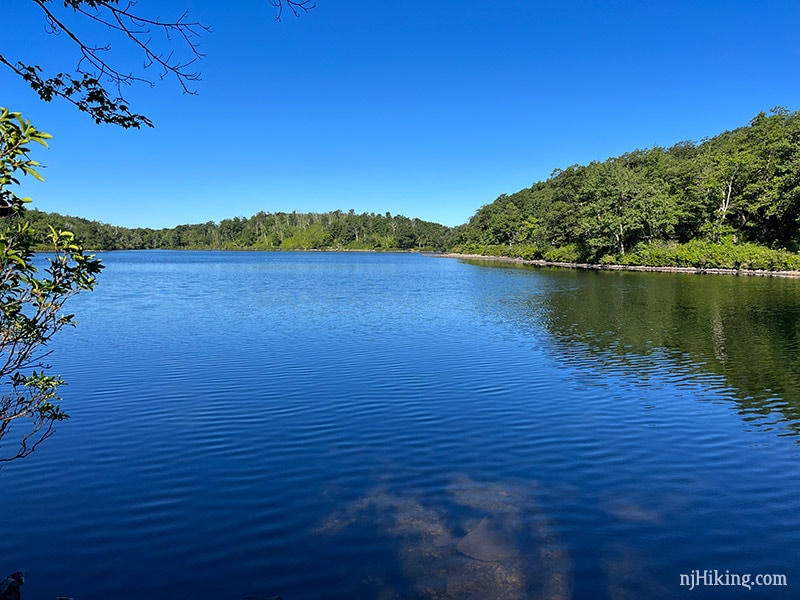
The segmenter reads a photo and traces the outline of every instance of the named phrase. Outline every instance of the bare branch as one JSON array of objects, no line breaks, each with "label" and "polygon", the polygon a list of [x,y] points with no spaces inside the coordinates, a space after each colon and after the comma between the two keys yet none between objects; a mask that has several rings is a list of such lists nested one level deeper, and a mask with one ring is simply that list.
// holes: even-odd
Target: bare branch
[{"label": "bare branch", "polygon": [[302,13],[307,13],[316,7],[316,2],[313,0],[269,0],[270,4],[276,9],[275,21],[280,21],[282,16],[284,4],[289,7],[296,18]]},{"label": "bare branch", "polygon": [[[39,66],[16,61],[0,55],[0,63],[8,67],[31,86],[45,102],[57,97],[66,99],[80,110],[89,113],[97,123],[112,123],[127,128],[153,125],[146,117],[129,112],[122,88],[137,83],[155,85],[154,77],[148,77],[135,69],[127,70],[111,60],[112,48],[110,43],[93,44],[70,23],[69,15],[64,13],[64,9],[87,22],[101,26],[140,51],[143,58],[143,70],[155,65],[161,70],[156,77],[161,80],[174,78],[184,93],[195,94],[192,83],[200,80],[200,74],[193,66],[204,56],[199,47],[202,35],[211,31],[209,27],[189,18],[189,12],[185,11],[176,18],[169,20],[144,16],[136,11],[136,3],[131,0],[123,5],[117,0],[63,0],[63,10],[53,7],[53,0],[32,0],[44,14],[47,32],[54,35],[62,35],[77,48],[79,55],[75,77],[63,72],[51,77],[43,77]],[[267,0],[276,10],[275,19],[280,21],[286,6],[296,17],[316,7],[315,0]],[[108,88],[115,89],[116,98],[109,93]]]},{"label": "bare branch", "polygon": [[[76,13],[123,35],[130,42],[141,50],[145,58],[145,67],[156,64],[162,68],[161,80],[170,75],[174,76],[185,93],[195,93],[189,86],[189,82],[198,81],[200,77],[198,72],[187,69],[204,55],[199,51],[200,34],[211,30],[199,22],[188,20],[188,11],[184,11],[175,21],[165,21],[143,17],[132,12],[134,6],[132,2],[121,8],[108,1],[91,3],[90,10],[75,2],[73,9]],[[100,78],[105,77],[116,86],[119,94],[122,85],[130,85],[136,82],[146,83],[152,86],[154,82],[147,78],[123,71],[112,65],[102,54],[111,50],[111,45],[94,46],[87,43],[80,37],[46,5],[47,0],[34,0],[35,4],[43,11],[51,30],[55,32],[63,32],[79,49],[81,56],[78,66],[78,72]],[[189,51],[191,58],[184,61],[174,60],[174,50],[164,53],[153,49],[151,34],[153,28],[159,28],[169,42],[175,34],[182,40],[184,48]]]}]

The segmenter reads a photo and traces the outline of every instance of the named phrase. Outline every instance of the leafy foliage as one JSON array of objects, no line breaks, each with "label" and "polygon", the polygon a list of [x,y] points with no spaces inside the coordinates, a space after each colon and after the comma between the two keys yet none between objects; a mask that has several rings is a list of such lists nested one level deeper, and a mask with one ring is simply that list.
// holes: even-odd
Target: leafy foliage
[{"label": "leafy foliage", "polygon": [[[93,289],[96,276],[102,267],[92,255],[86,255],[71,233],[50,227],[39,239],[44,241],[52,254],[42,275],[35,263],[33,249],[37,239],[34,230],[24,218],[23,200],[7,187],[18,183],[18,172],[41,179],[35,168],[39,165],[29,157],[29,144],[34,141],[45,146],[49,135],[37,130],[17,113],[0,108],[0,197],[4,200],[7,212],[17,213],[14,219],[7,221],[0,233],[0,383],[3,387],[0,393],[0,463],[28,455],[45,439],[52,434],[54,424],[67,417],[58,404],[58,388],[63,382],[60,377],[46,374],[44,360],[48,353],[47,344],[60,329],[74,323],[73,315],[61,313],[64,302],[79,291]],[[3,445],[11,439],[13,449],[6,452]]]},{"label": "leafy foliage", "polygon": [[[267,250],[330,249],[357,250],[442,250],[448,247],[451,230],[442,225],[400,215],[346,212],[338,210],[326,213],[270,213],[260,212],[249,218],[237,217],[216,222],[180,226],[156,230],[147,228],[130,229],[108,225],[80,218],[30,210],[26,215],[39,231],[45,231],[48,226],[72,230],[88,247],[98,250],[131,249],[250,249]],[[38,243],[44,243],[44,239],[39,237]]]},{"label": "leafy foliage", "polygon": [[26,199],[20,198],[7,186],[20,184],[16,172],[31,176],[41,181],[43,177],[36,171],[40,164],[30,158],[30,143],[35,142],[47,148],[46,140],[52,138],[49,134],[38,131],[27,120],[23,119],[20,113],[13,113],[6,108],[0,108],[0,212],[0,216],[7,216],[21,209]]},{"label": "leafy foliage", "polygon": [[[70,44],[77,53],[77,63],[74,68],[60,69],[55,74],[45,75],[42,66],[7,57],[0,52],[0,62],[35,91],[41,100],[48,102],[59,97],[88,115],[97,123],[113,124],[126,128],[153,127],[149,117],[132,112],[122,89],[138,82],[153,86],[156,80],[173,79],[184,93],[193,94],[192,84],[200,79],[200,73],[194,69],[194,64],[204,56],[199,50],[199,37],[210,29],[201,23],[190,19],[188,10],[169,20],[138,11],[136,2],[113,0],[63,0],[61,7],[52,0],[31,0],[44,16],[47,31]],[[113,60],[110,53],[113,39],[139,50],[142,66],[128,70]],[[315,8],[313,0],[268,0],[276,12],[275,20],[280,20],[286,6],[296,17]],[[96,44],[92,38],[92,27],[96,28],[104,41]]]},{"label": "leafy foliage", "polygon": [[[800,113],[777,107],[768,115],[760,112],[748,125],[699,143],[681,142],[668,149],[659,147],[631,152],[621,156],[555,171],[549,179],[510,195],[501,195],[492,203],[479,209],[467,225],[458,230],[454,241],[461,248],[505,247],[505,255],[518,255],[523,245],[526,254],[545,258],[574,256],[577,261],[648,264],[660,260],[696,264],[704,262],[718,266],[735,264],[747,269],[768,264],[775,268],[786,268],[795,263],[793,255],[800,247]],[[706,261],[700,260],[696,253],[705,253]]]},{"label": "leafy foliage", "polygon": [[[0,462],[28,455],[53,432],[53,425],[67,416],[58,406],[61,377],[45,374],[48,342],[61,328],[73,324],[73,316],[60,312],[67,299],[83,290],[91,290],[102,267],[93,255],[87,255],[73,233],[38,219],[37,228],[27,219],[23,204],[29,200],[17,196],[11,187],[18,184],[20,173],[41,180],[37,162],[30,158],[30,143],[45,145],[49,135],[36,129],[19,114],[0,107],[0,219],[11,218],[0,226],[0,295],[2,299],[0,327],[0,444],[12,440],[13,450],[0,454]],[[147,117],[131,112],[121,87],[141,82],[153,85],[154,81],[140,70],[128,71],[112,62],[109,54],[111,43],[94,44],[86,38],[85,25],[99,27],[103,39],[117,38],[139,50],[144,70],[155,65],[159,78],[174,77],[185,93],[193,93],[188,84],[200,78],[191,66],[202,56],[198,50],[198,37],[208,28],[189,19],[187,10],[171,21],[138,13],[134,1],[104,0],[63,0],[62,7],[50,0],[33,0],[33,5],[44,14],[47,31],[72,44],[79,57],[72,74],[62,69],[54,75],[44,75],[42,66],[0,55],[0,64],[33,89],[42,101],[51,102],[55,97],[68,101],[95,121],[133,129],[153,125]],[[270,0],[280,20],[284,4],[296,15],[314,8],[313,0]],[[36,247],[53,253],[42,276],[39,272],[33,252]],[[181,243],[180,235],[172,234],[169,240]],[[111,241],[104,239],[95,246],[106,247]]]}]

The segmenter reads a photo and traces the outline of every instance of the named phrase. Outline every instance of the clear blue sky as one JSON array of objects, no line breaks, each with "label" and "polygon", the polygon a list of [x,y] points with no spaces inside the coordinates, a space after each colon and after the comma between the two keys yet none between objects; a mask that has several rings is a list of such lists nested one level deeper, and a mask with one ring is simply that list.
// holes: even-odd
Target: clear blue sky
[{"label": "clear blue sky", "polygon": [[[38,208],[126,226],[164,227],[267,212],[349,210],[399,214],[455,225],[465,222],[482,205],[548,177],[554,168],[603,159],[634,149],[701,139],[745,124],[760,111],[779,105],[800,109],[800,2],[794,0],[533,1],[417,0],[317,0],[317,9],[297,20],[289,14],[278,24],[266,0],[224,3],[217,0],[139,0],[138,12],[168,18],[188,7],[191,16],[213,28],[202,40],[203,59],[196,97],[185,95],[170,81],[125,90],[135,109],[155,121],[155,130],[129,131],[96,124],[63,102],[43,103],[5,71],[0,71],[0,104],[23,111],[39,128],[54,134],[50,149],[35,153],[45,165],[45,183],[26,182],[23,191]],[[70,71],[77,61],[67,39],[43,34],[44,20],[32,1],[3,2],[4,23],[0,54]],[[112,38],[110,61],[141,63],[129,45]]]}]

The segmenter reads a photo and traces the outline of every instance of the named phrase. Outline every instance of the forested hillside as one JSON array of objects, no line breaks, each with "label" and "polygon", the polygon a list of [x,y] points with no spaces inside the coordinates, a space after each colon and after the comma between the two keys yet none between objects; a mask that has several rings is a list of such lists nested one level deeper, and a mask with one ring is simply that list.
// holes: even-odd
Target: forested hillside
[{"label": "forested hillside", "polygon": [[259,213],[249,218],[238,217],[220,221],[158,229],[140,228],[130,229],[57,214],[31,210],[18,217],[31,222],[43,243],[48,225],[72,231],[85,246],[97,250],[132,249],[315,249],[442,250],[451,244],[448,239],[449,228],[439,224],[398,216],[336,211],[325,213]]},{"label": "forested hillside", "polygon": [[268,213],[163,229],[126,228],[34,210],[19,217],[30,221],[43,240],[48,225],[73,231],[86,246],[97,250],[162,248],[169,249],[286,249],[439,250],[571,262],[765,269],[800,269],[800,117],[800,113],[774,107],[769,114],[761,113],[745,126],[699,142],[680,142],[669,148],[656,147],[635,151],[600,162],[557,169],[549,179],[510,195],[503,194],[492,203],[481,207],[467,224],[454,228],[401,216],[336,211],[325,213]]},{"label": "forested hillside", "polygon": [[549,179],[510,195],[503,195],[481,209],[455,234],[456,251],[538,258],[556,261],[755,268],[799,268],[796,252],[800,246],[800,113],[776,107],[769,114],[759,113],[748,125],[698,143],[680,142],[669,148],[654,147],[582,166],[577,164],[554,172]]}]

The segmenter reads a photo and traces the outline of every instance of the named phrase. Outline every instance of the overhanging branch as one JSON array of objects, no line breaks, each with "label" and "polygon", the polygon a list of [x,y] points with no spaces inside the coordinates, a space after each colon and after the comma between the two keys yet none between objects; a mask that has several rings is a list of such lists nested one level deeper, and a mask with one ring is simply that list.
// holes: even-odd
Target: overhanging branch
[{"label": "overhanging branch", "polygon": [[[64,99],[88,114],[98,123],[112,123],[129,129],[153,125],[149,118],[131,112],[122,90],[124,86],[142,83],[153,86],[157,80],[174,79],[184,93],[195,94],[193,83],[199,81],[200,73],[193,67],[204,56],[199,47],[201,36],[210,31],[209,27],[191,19],[187,10],[176,18],[167,20],[138,13],[133,0],[120,4],[119,0],[63,0],[63,9],[59,10],[52,0],[32,0],[45,16],[48,32],[63,35],[78,49],[79,57],[73,75],[64,71],[52,76],[44,76],[41,67],[0,54],[0,62],[29,84],[43,101],[50,101],[56,97]],[[112,59],[111,43],[95,44],[70,21],[69,13],[85,21],[101,26],[138,50],[144,58],[142,70],[128,70]],[[276,20],[280,20],[286,6],[296,17],[316,7],[314,0],[267,0],[276,10]],[[154,66],[159,70],[157,76],[149,77],[144,71]]]}]

